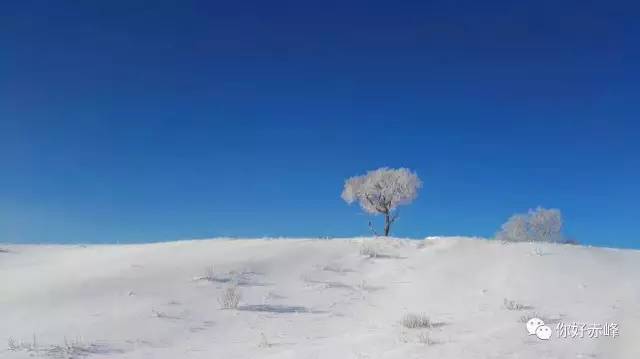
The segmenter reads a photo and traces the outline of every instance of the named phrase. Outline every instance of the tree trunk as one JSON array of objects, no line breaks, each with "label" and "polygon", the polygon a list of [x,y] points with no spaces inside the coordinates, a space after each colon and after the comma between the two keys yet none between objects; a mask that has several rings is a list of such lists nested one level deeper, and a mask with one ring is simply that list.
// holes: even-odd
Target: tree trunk
[{"label": "tree trunk", "polygon": [[384,232],[384,236],[388,236],[390,231],[391,221],[390,214],[391,213],[388,212],[384,213],[385,219]]}]

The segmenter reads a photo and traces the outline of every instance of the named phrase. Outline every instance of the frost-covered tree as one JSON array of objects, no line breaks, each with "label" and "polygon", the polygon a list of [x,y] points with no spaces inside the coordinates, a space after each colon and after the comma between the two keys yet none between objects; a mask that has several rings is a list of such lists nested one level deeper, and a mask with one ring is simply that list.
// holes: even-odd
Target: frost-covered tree
[{"label": "frost-covered tree", "polygon": [[534,237],[534,240],[541,241],[559,242],[563,240],[562,232],[563,222],[561,212],[557,209],[546,209],[538,207],[536,210],[529,212],[529,223],[530,229]]},{"label": "frost-covered tree", "polygon": [[511,242],[564,242],[565,240],[562,234],[562,229],[563,223],[561,213],[558,209],[547,209],[539,207],[534,210],[529,210],[528,214],[518,214],[513,216],[506,222],[502,225],[501,229],[496,235],[496,239]]},{"label": "frost-covered tree", "polygon": [[391,226],[397,218],[397,212],[396,210],[399,205],[409,204],[417,197],[418,191],[421,187],[422,183],[416,174],[405,168],[393,169],[384,167],[368,172],[364,175],[352,177],[346,180],[341,197],[348,203],[358,202],[363,210],[367,213],[376,215],[380,214],[384,215],[385,220],[384,229],[384,236],[388,236],[390,231]]},{"label": "frost-covered tree", "polygon": [[529,228],[527,219],[527,215],[518,214],[512,216],[501,226],[501,230],[496,234],[496,239],[503,241],[514,242],[527,242],[531,240],[529,233]]}]

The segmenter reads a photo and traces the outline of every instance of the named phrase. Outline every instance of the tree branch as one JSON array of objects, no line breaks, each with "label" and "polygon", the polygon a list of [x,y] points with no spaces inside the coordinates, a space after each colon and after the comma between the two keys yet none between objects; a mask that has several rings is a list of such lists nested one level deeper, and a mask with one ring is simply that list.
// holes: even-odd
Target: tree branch
[{"label": "tree branch", "polygon": [[369,204],[375,208],[375,210],[379,212],[380,213],[386,213],[387,211],[387,209],[383,207],[382,208],[370,198],[368,194],[365,194],[365,198],[369,203]]},{"label": "tree branch", "polygon": [[395,211],[394,213],[390,215],[390,222],[391,224],[395,222],[398,217],[399,219],[399,214],[397,210],[396,209],[396,213]]}]

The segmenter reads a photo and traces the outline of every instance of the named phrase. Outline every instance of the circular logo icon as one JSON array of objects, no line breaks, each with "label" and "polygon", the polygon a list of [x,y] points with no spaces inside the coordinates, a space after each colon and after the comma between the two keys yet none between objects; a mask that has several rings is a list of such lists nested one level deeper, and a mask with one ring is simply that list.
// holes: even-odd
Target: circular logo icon
[{"label": "circular logo icon", "polygon": [[548,340],[551,338],[552,332],[551,328],[545,325],[542,325],[537,328],[535,333],[538,338],[542,340]]},{"label": "circular logo icon", "polygon": [[545,324],[541,319],[537,318],[531,318],[531,319],[527,321],[526,326],[527,331],[529,335],[535,335],[536,333],[536,329],[541,326]]}]

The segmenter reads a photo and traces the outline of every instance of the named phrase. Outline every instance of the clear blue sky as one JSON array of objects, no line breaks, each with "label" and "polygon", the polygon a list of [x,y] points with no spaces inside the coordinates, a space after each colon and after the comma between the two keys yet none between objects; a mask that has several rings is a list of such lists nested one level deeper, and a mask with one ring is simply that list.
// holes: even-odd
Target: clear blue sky
[{"label": "clear blue sky", "polygon": [[490,236],[512,214],[538,205],[562,209],[568,234],[586,244],[640,248],[639,203],[640,58],[638,8],[629,2],[553,1],[314,1],[124,1],[9,1],[0,12],[0,242],[140,242],[216,236],[348,236],[367,234],[367,219],[356,206],[348,206],[339,198],[345,178],[382,166],[410,167],[423,179],[424,188],[414,205],[404,207],[394,232],[398,236],[457,235]]}]

